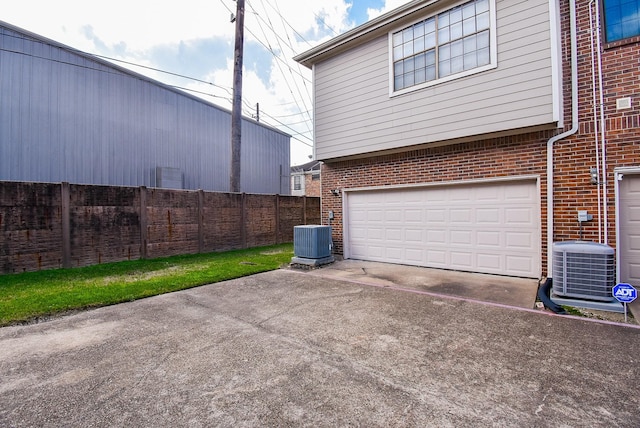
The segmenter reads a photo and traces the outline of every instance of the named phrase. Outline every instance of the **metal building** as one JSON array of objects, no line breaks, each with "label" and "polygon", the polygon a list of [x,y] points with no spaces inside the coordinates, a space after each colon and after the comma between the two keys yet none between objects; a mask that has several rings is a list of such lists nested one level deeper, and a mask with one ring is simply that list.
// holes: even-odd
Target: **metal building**
[{"label": "metal building", "polygon": [[[56,42],[0,21],[0,180],[48,182],[66,182],[87,184],[164,187],[218,191],[229,191],[231,123],[230,111],[159,82]],[[241,190],[247,193],[289,194],[290,135],[247,118],[242,119],[242,149]]]}]

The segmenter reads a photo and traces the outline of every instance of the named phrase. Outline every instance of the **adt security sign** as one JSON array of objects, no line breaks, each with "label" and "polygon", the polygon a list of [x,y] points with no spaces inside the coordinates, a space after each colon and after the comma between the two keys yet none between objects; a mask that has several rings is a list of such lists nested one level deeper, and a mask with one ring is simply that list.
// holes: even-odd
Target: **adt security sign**
[{"label": "adt security sign", "polygon": [[632,285],[625,283],[620,283],[613,287],[612,291],[613,295],[619,302],[624,303],[630,303],[634,301],[637,297],[637,291]]}]

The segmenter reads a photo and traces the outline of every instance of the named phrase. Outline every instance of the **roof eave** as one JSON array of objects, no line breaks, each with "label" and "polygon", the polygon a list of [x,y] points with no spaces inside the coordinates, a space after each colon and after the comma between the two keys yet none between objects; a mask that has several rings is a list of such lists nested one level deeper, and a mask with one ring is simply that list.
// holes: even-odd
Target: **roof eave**
[{"label": "roof eave", "polygon": [[294,57],[293,59],[306,67],[310,68],[321,59],[331,55],[334,52],[338,52],[352,46],[352,44],[366,41],[376,36],[380,31],[384,31],[391,24],[422,9],[426,8],[442,0],[414,0],[365,23],[336,37]]}]

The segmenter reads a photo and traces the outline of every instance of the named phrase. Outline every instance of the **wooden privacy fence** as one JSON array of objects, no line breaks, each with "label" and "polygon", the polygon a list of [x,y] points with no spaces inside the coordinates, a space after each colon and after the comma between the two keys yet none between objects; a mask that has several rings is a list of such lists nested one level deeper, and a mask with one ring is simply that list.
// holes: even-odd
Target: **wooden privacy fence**
[{"label": "wooden privacy fence", "polygon": [[320,198],[161,189],[157,188],[80,185],[61,183],[0,182],[0,273],[12,273],[66,267],[77,267],[109,262],[255,247],[293,241],[293,229],[295,225],[320,223]]}]

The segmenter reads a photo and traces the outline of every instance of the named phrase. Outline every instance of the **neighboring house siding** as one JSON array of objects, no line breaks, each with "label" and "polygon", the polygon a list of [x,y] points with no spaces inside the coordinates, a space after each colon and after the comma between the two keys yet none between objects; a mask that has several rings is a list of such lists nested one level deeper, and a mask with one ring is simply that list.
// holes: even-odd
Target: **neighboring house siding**
[{"label": "neighboring house siding", "polygon": [[[0,180],[56,182],[64,181],[83,184],[155,186],[155,167],[178,168],[184,175],[184,188],[229,191],[231,122],[230,112],[205,101],[100,60],[72,52],[69,48],[0,24],[0,155]],[[242,155],[241,188],[243,192],[289,194],[288,174],[290,160],[288,135],[245,118],[242,123]]]},{"label": "neighboring house siding", "polygon": [[557,127],[558,96],[553,93],[552,71],[552,57],[549,0],[531,0],[524,2],[497,1],[498,68],[401,95],[389,97],[389,68],[388,37],[386,33],[369,42],[314,65],[315,88],[316,158],[327,160],[370,152],[389,150],[486,134],[497,133],[530,127]]},{"label": "neighboring house siding", "polygon": [[291,192],[292,196],[305,196],[305,182],[304,173],[295,173],[291,175]]}]

